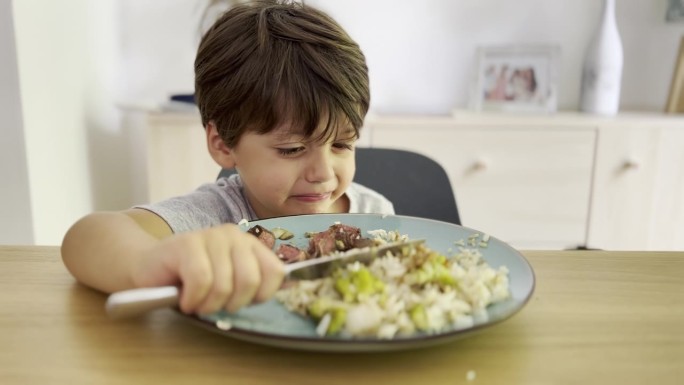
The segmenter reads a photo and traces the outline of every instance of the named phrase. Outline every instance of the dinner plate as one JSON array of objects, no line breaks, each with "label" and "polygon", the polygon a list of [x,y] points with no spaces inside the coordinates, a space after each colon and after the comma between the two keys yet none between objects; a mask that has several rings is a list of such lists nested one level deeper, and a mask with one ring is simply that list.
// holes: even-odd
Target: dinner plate
[{"label": "dinner plate", "polygon": [[[471,326],[457,328],[453,327],[438,333],[417,333],[411,336],[386,339],[331,336],[317,336],[316,322],[289,311],[276,299],[260,304],[249,306],[235,313],[221,312],[204,316],[182,314],[195,323],[226,336],[250,342],[288,349],[335,352],[367,352],[409,349],[444,343],[464,337],[505,320],[522,309],[533,293],[535,282],[533,269],[523,256],[512,247],[490,235],[485,247],[476,245],[486,262],[495,269],[505,265],[509,271],[509,288],[512,295],[509,299],[489,306],[485,315],[476,318]],[[360,228],[363,236],[371,237],[366,231],[382,229],[398,231],[412,239],[425,238],[427,247],[449,255],[456,251],[460,240],[467,241],[472,236],[480,240],[485,236],[482,232],[454,224],[422,218],[391,215],[359,214],[315,214],[273,218],[255,221],[241,225],[244,230],[258,224],[268,229],[281,227],[295,234],[294,238],[286,241],[305,248],[308,244],[307,232],[325,231],[332,224],[339,223]]]}]

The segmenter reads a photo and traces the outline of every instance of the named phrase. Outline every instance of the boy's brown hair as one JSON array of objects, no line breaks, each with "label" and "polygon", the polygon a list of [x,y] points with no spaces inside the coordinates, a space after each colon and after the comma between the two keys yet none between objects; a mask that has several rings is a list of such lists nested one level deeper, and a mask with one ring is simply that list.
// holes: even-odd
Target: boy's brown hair
[{"label": "boy's brown hair", "polygon": [[230,147],[235,146],[244,132],[248,130],[263,134],[269,132],[282,123],[290,123],[296,131],[309,139],[325,118],[327,128],[317,140],[326,140],[334,134],[338,128],[351,129],[357,138],[370,102],[367,64],[359,47],[333,19],[323,12],[308,6],[294,2],[273,0],[252,2],[235,6],[222,15],[202,38],[195,61],[195,96],[204,127],[212,120],[224,142]]}]

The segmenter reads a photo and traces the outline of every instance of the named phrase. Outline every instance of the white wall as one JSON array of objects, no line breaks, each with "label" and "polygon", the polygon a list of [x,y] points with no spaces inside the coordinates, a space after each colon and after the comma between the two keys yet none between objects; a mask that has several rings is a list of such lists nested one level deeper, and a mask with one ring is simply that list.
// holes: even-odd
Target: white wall
[{"label": "white wall", "polygon": [[30,194],[23,127],[22,121],[20,92],[14,34],[11,3],[7,1],[0,1],[0,244],[24,244],[33,242],[33,235]]},{"label": "white wall", "polygon": [[103,171],[112,158],[111,151],[121,151],[122,147],[115,139],[108,141],[103,138],[109,130],[118,130],[114,105],[113,72],[120,67],[114,58],[119,50],[112,43],[117,28],[113,1],[65,0],[58,1],[20,0],[13,2],[13,8],[27,160],[34,239],[36,244],[60,244],[63,235],[72,223],[107,198],[107,183],[116,183],[116,179],[98,177],[93,174]]},{"label": "white wall", "polygon": [[[13,5],[20,89],[3,87],[0,97],[14,100],[14,104],[3,104],[0,124],[3,131],[1,181],[14,181],[10,192],[3,186],[2,197],[14,211],[0,217],[0,229],[13,228],[18,234],[7,233],[10,239],[22,243],[31,239],[40,244],[58,244],[71,223],[92,210],[121,209],[131,204],[130,167],[128,138],[121,128],[115,103],[161,102],[174,93],[192,93],[192,67],[197,40],[197,29],[203,1],[179,0],[0,0],[3,8],[0,32],[0,76],[13,78],[14,59],[3,54],[11,51],[12,35],[7,13],[8,3]],[[444,113],[467,106],[477,44],[558,43],[562,50],[559,101],[560,109],[577,109],[581,65],[586,45],[600,15],[601,0],[419,0],[306,0],[333,15],[359,43],[367,56],[371,74],[372,108],[377,113]],[[661,111],[665,105],[680,37],[684,34],[684,23],[665,23],[666,0],[617,0],[617,19],[625,51],[621,109]],[[31,213],[31,229],[20,224]],[[21,148],[22,139],[27,143],[25,153]],[[22,106],[17,105],[20,93]],[[22,115],[24,131],[20,130]]]},{"label": "white wall", "polygon": [[[477,45],[496,44],[553,43],[561,46],[561,77],[559,87],[559,109],[571,110],[578,109],[581,67],[585,49],[598,21],[602,6],[602,0],[420,0],[308,0],[307,4],[321,7],[337,19],[359,43],[367,56],[371,78],[372,108],[377,112],[400,113],[447,113],[454,108],[466,108],[475,64],[474,52]],[[167,0],[162,7],[158,0],[125,0],[121,2],[124,30],[124,57],[127,68],[124,97],[128,99],[162,100],[172,93],[192,91],[192,67],[196,29],[201,1]],[[642,110],[661,111],[665,106],[679,41],[684,31],[684,23],[665,23],[667,0],[616,0],[616,16],[624,47],[624,62],[621,108],[625,110]]]}]

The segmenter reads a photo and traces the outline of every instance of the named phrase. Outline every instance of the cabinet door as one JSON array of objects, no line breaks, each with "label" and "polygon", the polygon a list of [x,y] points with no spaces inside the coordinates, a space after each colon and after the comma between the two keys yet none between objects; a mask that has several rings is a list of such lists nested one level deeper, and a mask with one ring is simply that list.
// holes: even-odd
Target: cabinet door
[{"label": "cabinet door", "polygon": [[585,244],[596,133],[592,128],[529,127],[512,125],[480,126],[449,124],[434,126],[412,123],[403,124],[395,121],[387,125],[377,122],[373,124],[372,145],[378,147],[388,147],[408,149],[430,156],[445,167],[452,183],[463,225],[482,231],[522,249],[557,249],[574,247]]},{"label": "cabinet door", "polygon": [[654,122],[626,122],[604,126],[600,129],[592,213],[590,228],[589,244],[599,248],[619,250],[675,250],[684,248],[684,174],[680,171],[684,160],[684,132],[680,129],[664,129]]},{"label": "cabinet door", "polygon": [[649,245],[651,250],[684,250],[684,125],[684,121],[675,126],[664,128],[662,132],[658,154],[658,164],[657,179],[655,184],[654,215],[650,224]]},{"label": "cabinet door", "polygon": [[618,126],[605,125],[600,128],[593,200],[593,206],[588,244],[596,248],[625,250],[632,249],[647,250],[648,226],[651,214],[650,203],[654,195],[655,155],[658,141],[656,131],[644,130],[642,126],[634,126],[624,123]]}]

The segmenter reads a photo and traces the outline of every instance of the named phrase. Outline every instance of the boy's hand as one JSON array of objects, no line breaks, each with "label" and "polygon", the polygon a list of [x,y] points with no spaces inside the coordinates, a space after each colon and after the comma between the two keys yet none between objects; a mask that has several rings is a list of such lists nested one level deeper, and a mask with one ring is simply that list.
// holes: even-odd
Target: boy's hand
[{"label": "boy's hand", "polygon": [[264,245],[255,237],[242,231],[234,223],[176,235],[163,239],[138,259],[139,263],[134,268],[133,278],[136,286],[147,287],[170,285],[181,285],[180,307],[183,312],[207,314],[223,309],[232,312],[253,302],[261,302],[271,298],[281,285],[284,275],[283,263],[277,257],[274,252]]}]

